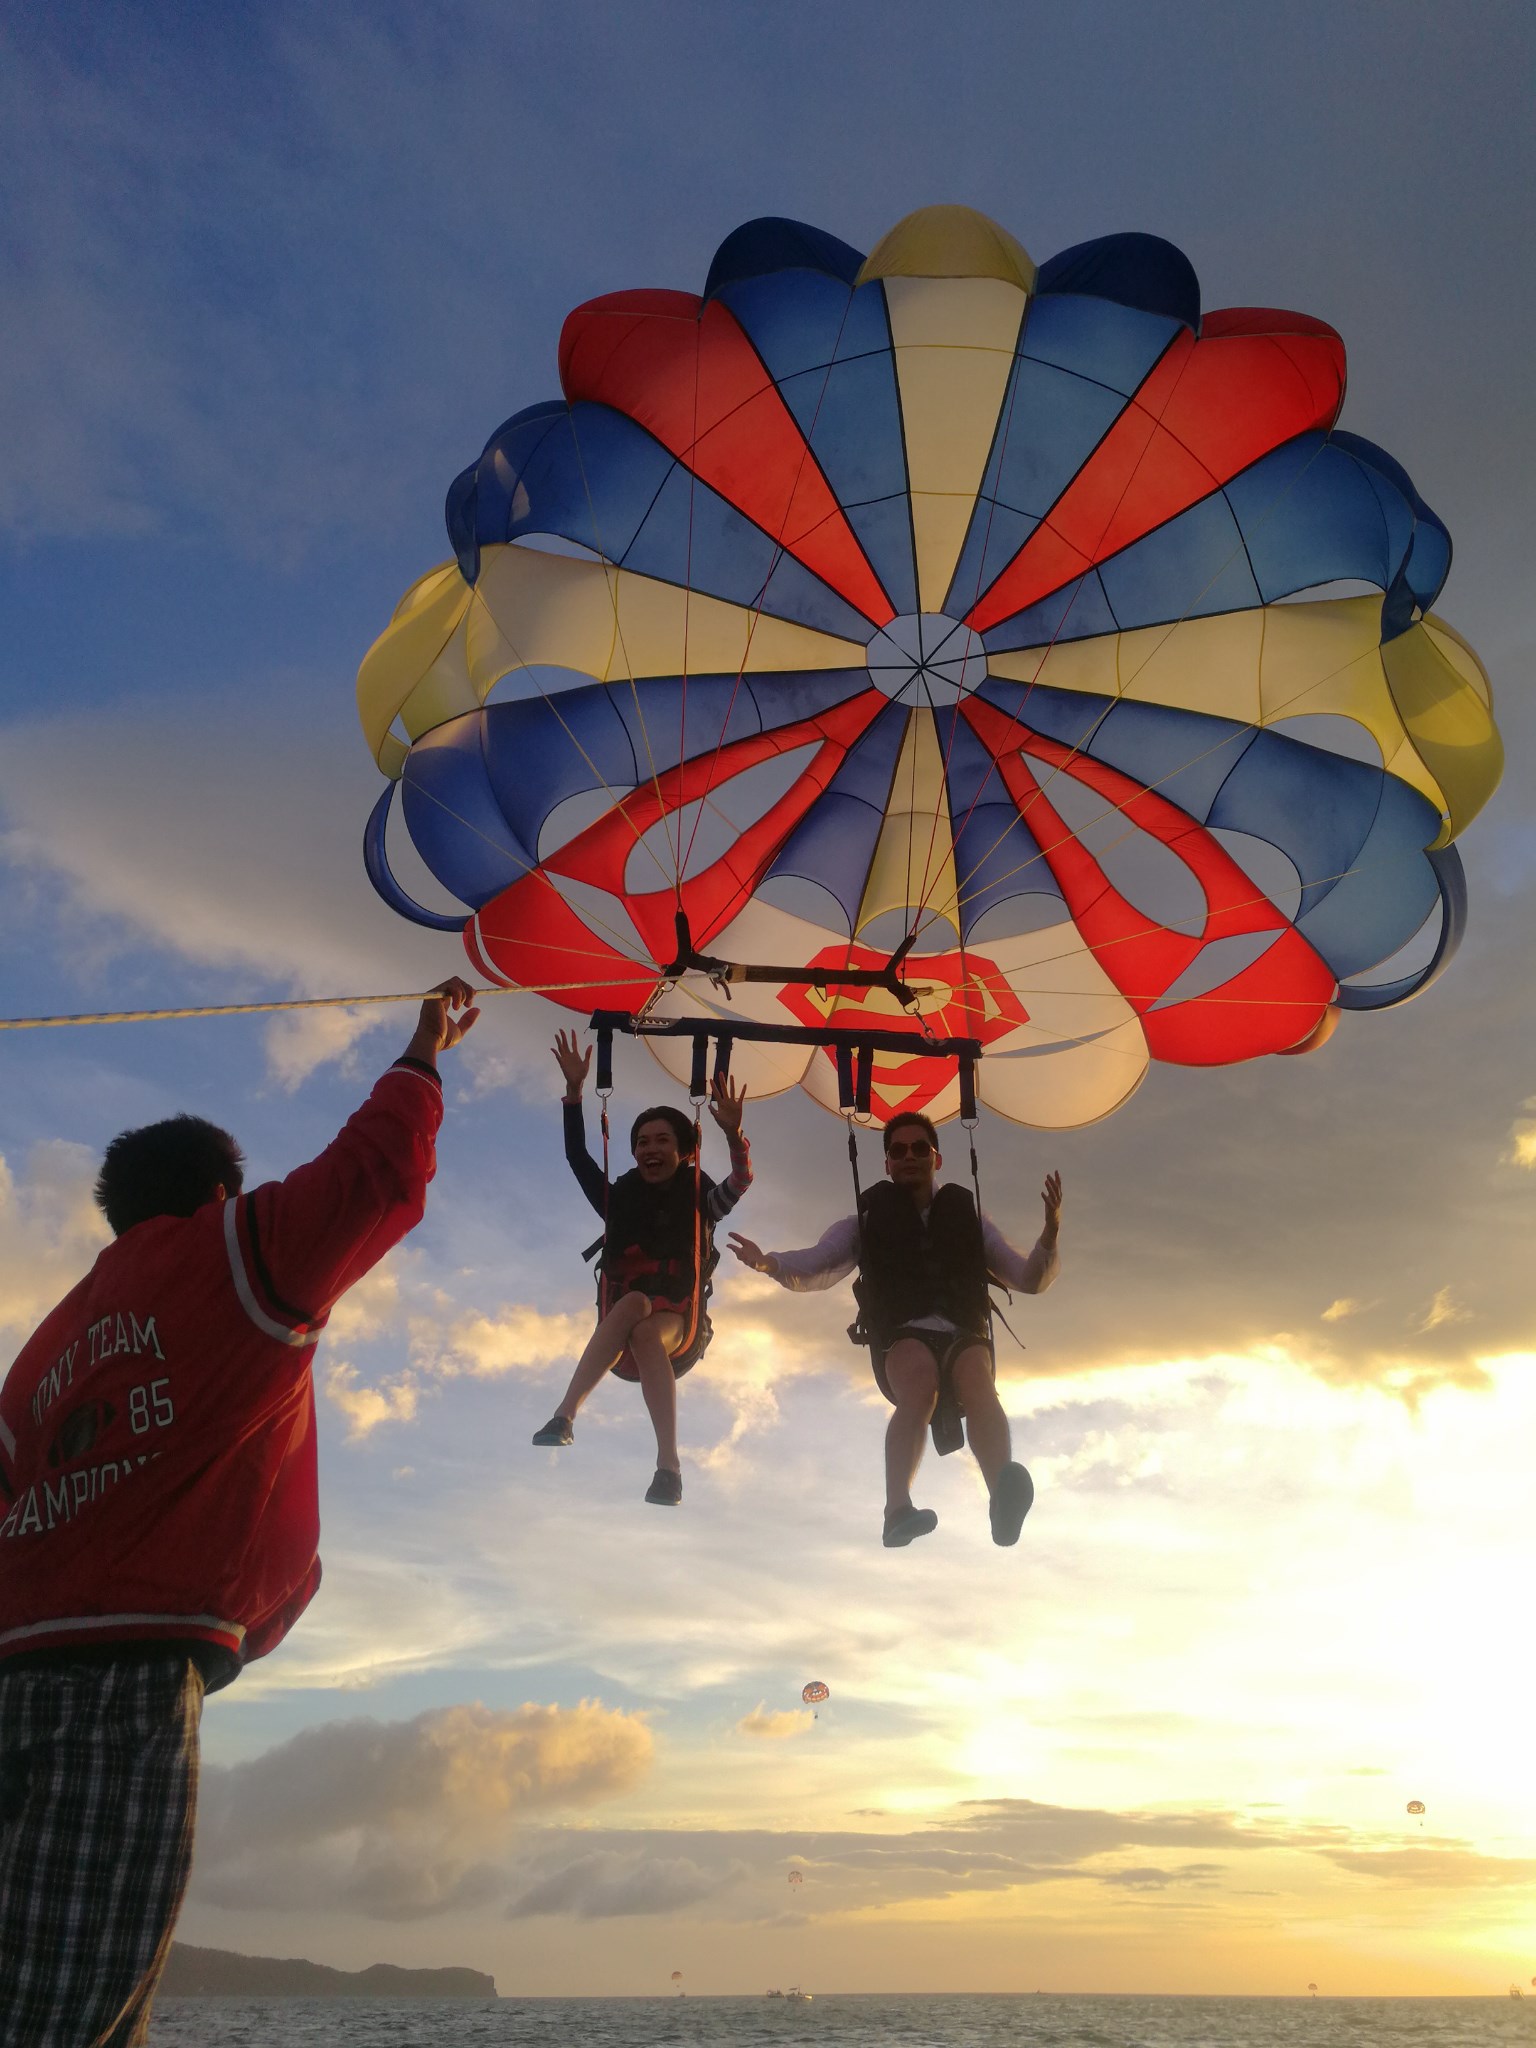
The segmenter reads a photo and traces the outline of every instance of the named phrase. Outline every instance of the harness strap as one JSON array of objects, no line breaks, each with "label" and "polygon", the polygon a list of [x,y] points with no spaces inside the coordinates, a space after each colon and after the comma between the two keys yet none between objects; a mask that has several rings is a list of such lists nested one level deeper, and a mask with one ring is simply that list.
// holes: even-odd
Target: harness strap
[{"label": "harness strap", "polygon": [[[976,1117],[974,1090],[974,1071],[970,1062],[964,1062],[961,1069],[962,1125],[968,1135],[970,1165],[978,1231],[982,1230],[982,1200],[979,1179],[979,1167],[975,1136],[978,1125]],[[995,1348],[995,1322],[1000,1321],[1021,1350],[1025,1348],[992,1298],[989,1281],[986,1293],[988,1342]],[[967,1103],[970,1111],[970,1120],[966,1120]],[[1011,1301],[1012,1292],[1005,1288]]]},{"label": "harness strap", "polygon": [[[610,1156],[610,1133],[608,1102],[612,1084],[611,1065],[612,1038],[609,1032],[600,1037],[598,1094],[600,1106],[600,1122],[604,1187],[603,1235],[599,1242],[604,1254],[604,1260],[599,1266],[599,1318],[607,1314],[609,1304],[608,1274],[605,1269],[611,1187]],[[606,1088],[604,1086],[604,1064],[606,1059]]]},{"label": "harness strap", "polygon": [[690,1096],[694,1107],[693,1232],[693,1284],[689,1315],[682,1339],[672,1356],[680,1356],[687,1352],[698,1336],[702,1317],[705,1286],[703,1263],[702,1167],[702,1129],[699,1105],[703,1096],[702,1073],[708,1040],[696,1039],[694,1043],[694,1074],[700,1083],[698,1093]]},{"label": "harness strap", "polygon": [[[862,1207],[862,1191],[858,1164],[854,1115],[847,1115],[848,1151],[855,1198],[855,1213],[859,1280],[862,1284],[866,1260],[865,1228]],[[866,1345],[872,1341],[865,1323],[863,1306],[860,1300],[856,1318],[848,1327],[849,1340],[857,1345]],[[858,1300],[857,1287],[854,1296]]]}]

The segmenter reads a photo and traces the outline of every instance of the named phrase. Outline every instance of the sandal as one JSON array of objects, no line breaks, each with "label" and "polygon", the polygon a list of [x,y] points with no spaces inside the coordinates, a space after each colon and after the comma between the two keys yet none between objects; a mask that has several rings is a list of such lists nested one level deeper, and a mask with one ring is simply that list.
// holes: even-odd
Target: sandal
[{"label": "sandal", "polygon": [[1000,1546],[1010,1546],[1018,1542],[1023,1522],[1033,1502],[1034,1490],[1030,1475],[1024,1466],[1010,1461],[1002,1467],[992,1494],[989,1513],[993,1542]]},{"label": "sandal", "polygon": [[938,1517],[933,1510],[908,1507],[886,1515],[882,1537],[883,1546],[889,1548],[905,1547],[917,1538],[930,1533],[937,1528]]}]

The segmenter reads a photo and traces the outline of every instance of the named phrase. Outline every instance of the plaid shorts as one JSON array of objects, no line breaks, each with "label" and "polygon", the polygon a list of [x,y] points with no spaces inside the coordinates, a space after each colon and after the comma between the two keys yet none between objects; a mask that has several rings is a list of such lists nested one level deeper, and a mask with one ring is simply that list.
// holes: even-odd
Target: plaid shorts
[{"label": "plaid shorts", "polygon": [[4,2048],[134,2048],[146,2039],[150,2011],[191,1867],[203,1681],[185,1652],[147,1646],[110,1661],[0,1667],[0,2021]]}]

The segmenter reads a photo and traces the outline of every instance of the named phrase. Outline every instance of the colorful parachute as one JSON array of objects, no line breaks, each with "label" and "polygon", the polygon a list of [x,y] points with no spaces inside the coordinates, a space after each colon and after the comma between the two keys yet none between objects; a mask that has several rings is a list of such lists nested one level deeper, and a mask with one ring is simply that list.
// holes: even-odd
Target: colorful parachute
[{"label": "colorful parachute", "polygon": [[798,1869],[791,1869],[788,1874],[788,1883],[790,1887],[798,1889],[803,1883],[803,1873]]},{"label": "colorful parachute", "polygon": [[1415,1799],[1408,1801],[1406,1809],[1408,1814],[1414,1816],[1422,1816],[1426,1810],[1424,1802]]},{"label": "colorful parachute", "polygon": [[[702,295],[635,289],[592,300],[568,317],[559,347],[563,397],[514,414],[448,492],[452,560],[411,588],[359,672],[361,722],[390,785],[369,820],[365,858],[376,889],[404,916],[461,933],[479,971],[570,1007],[979,1038],[981,1102],[1027,1124],[1067,1128],[1107,1114],[1137,1086],[1150,1060],[1210,1066],[1319,1044],[1341,1010],[1379,1009],[1417,993],[1455,951],[1466,909],[1456,837],[1496,786],[1502,756],[1481,664],[1431,608],[1450,565],[1449,534],[1390,455],[1337,427],[1345,349],[1330,327],[1297,312],[1207,311],[1187,258],[1157,237],[1118,233],[1035,264],[1009,233],[964,207],[932,207],[906,218],[866,257],[822,230],[771,218],[737,228],[717,251]],[[901,947],[912,1007],[879,989],[752,982],[726,993],[699,973],[670,977],[681,910],[695,948],[723,961],[815,971],[882,967]],[[835,1107],[835,1065],[825,1049],[738,1043],[733,1069],[759,1095],[798,1084]],[[956,1112],[954,1063],[880,1053],[872,1108]],[[394,876],[388,840],[393,784],[410,843],[459,908],[425,909]],[[650,1040],[655,1057],[686,1079],[688,1040]]]},{"label": "colorful parachute", "polygon": [[830,1696],[829,1686],[820,1681],[811,1681],[803,1686],[801,1696],[804,1703],[808,1705],[816,1705],[826,1702]]}]

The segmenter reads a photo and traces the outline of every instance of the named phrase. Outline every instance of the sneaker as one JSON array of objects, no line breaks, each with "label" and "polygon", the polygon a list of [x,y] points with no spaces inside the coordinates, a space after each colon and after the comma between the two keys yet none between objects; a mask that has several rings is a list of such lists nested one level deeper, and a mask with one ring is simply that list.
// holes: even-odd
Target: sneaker
[{"label": "sneaker", "polygon": [[1026,1468],[1015,1462],[1008,1462],[1001,1470],[991,1496],[990,1519],[993,1542],[1000,1546],[1011,1546],[1018,1542],[1023,1522],[1033,1502],[1034,1490],[1031,1478]]},{"label": "sneaker", "polygon": [[562,1414],[556,1414],[552,1419],[536,1432],[531,1439],[533,1445],[543,1447],[567,1447],[573,1443],[573,1428],[571,1420]]},{"label": "sneaker", "polygon": [[682,1498],[682,1482],[681,1473],[658,1467],[652,1482],[644,1497],[648,1503],[673,1506],[680,1505]]},{"label": "sneaker", "polygon": [[886,1515],[882,1537],[883,1546],[889,1548],[905,1547],[917,1538],[931,1533],[937,1526],[938,1517],[933,1510],[918,1509],[910,1505],[904,1509]]}]

